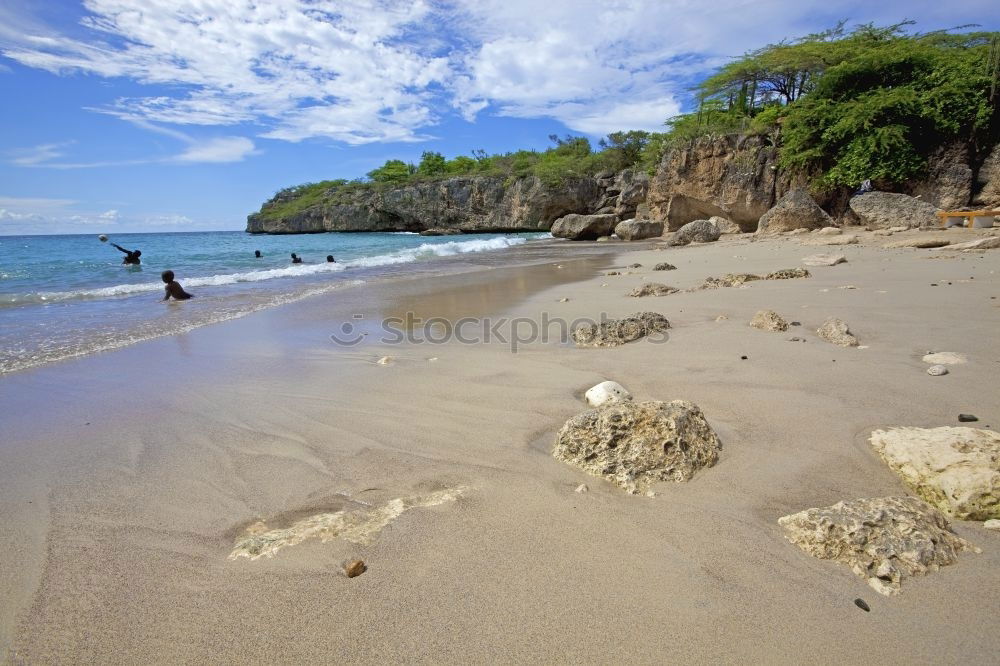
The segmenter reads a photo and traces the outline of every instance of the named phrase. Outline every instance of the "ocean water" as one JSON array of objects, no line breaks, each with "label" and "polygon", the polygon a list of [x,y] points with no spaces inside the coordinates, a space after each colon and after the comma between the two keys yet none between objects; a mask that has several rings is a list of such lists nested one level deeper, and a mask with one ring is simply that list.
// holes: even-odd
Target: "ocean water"
[{"label": "ocean water", "polygon": [[[0,236],[0,374],[48,362],[115,348],[157,336],[178,333],[321,293],[403,273],[456,270],[462,266],[462,257],[474,257],[551,237],[547,234],[491,234],[433,237],[404,233],[338,233],[276,236],[256,236],[235,232],[119,234],[102,243],[96,235]],[[195,298],[182,302],[161,302],[164,292],[160,272],[173,269],[177,279]],[[111,243],[142,251],[141,267],[122,266],[122,255]],[[306,263],[291,265],[290,252],[296,252]],[[337,263],[326,263],[328,253],[334,256]],[[264,257],[256,260],[253,250],[260,250]]]}]

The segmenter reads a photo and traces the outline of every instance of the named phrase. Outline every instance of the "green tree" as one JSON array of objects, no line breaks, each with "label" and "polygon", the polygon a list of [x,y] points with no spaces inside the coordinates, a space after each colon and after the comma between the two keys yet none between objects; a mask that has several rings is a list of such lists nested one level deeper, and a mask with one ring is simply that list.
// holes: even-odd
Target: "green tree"
[{"label": "green tree", "polygon": [[429,151],[423,151],[420,162],[417,168],[417,174],[423,176],[433,176],[445,174],[447,170],[447,162],[445,158],[441,153]]},{"label": "green tree", "polygon": [[605,155],[605,162],[611,170],[618,171],[632,167],[640,163],[643,151],[651,139],[651,133],[639,130],[619,131],[608,134],[606,138],[600,140],[599,145]]},{"label": "green tree", "polygon": [[387,160],[384,165],[373,170],[367,174],[370,180],[377,183],[399,184],[407,182],[414,171],[414,168],[401,160]]}]

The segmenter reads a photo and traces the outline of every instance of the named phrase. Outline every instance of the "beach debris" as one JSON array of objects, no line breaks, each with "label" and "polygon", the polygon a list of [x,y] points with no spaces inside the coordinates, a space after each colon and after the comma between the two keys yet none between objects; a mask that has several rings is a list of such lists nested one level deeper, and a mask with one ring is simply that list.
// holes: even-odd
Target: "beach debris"
[{"label": "beach debris", "polygon": [[566,297],[565,297],[558,299],[558,302],[565,303],[565,302],[569,302],[570,299]]},{"label": "beach debris", "polygon": [[806,266],[833,266],[842,263],[846,263],[847,261],[846,256],[839,254],[814,254],[803,258],[802,261]]},{"label": "beach debris", "polygon": [[964,413],[960,413],[958,416],[958,422],[977,422],[979,419],[975,415]]},{"label": "beach debris", "polygon": [[840,235],[842,232],[841,228],[833,226],[828,226],[817,230],[817,234],[820,235],[825,236]]},{"label": "beach debris", "polygon": [[661,271],[676,270],[676,266],[666,262],[662,262],[654,265],[653,270],[656,271]]},{"label": "beach debris", "polygon": [[866,612],[870,612],[870,607],[864,600],[860,598],[855,598],[854,603],[857,607]]},{"label": "beach debris", "polygon": [[616,276],[621,275],[621,271],[608,271],[603,274],[606,276]]},{"label": "beach debris", "polygon": [[621,239],[625,241],[633,241],[659,237],[663,235],[664,227],[663,223],[659,221],[644,219],[630,219],[618,223],[614,228],[614,233]]},{"label": "beach debris", "polygon": [[760,217],[756,233],[761,234],[767,233],[771,234],[797,230],[801,228],[808,230],[818,228],[833,226],[833,222],[829,215],[819,207],[807,191],[802,188],[795,188],[786,193],[777,203]]},{"label": "beach debris", "polygon": [[963,354],[955,352],[929,352],[921,358],[925,363],[945,365],[954,365],[967,363],[967,357]]},{"label": "beach debris", "polygon": [[692,221],[686,224],[673,233],[668,242],[669,246],[680,246],[687,245],[693,242],[698,242],[703,243],[717,241],[721,234],[721,230],[713,223],[706,219]]},{"label": "beach debris", "polygon": [[243,556],[253,561],[263,557],[272,557],[282,548],[295,545],[312,538],[318,538],[325,543],[338,537],[355,544],[366,545],[385,527],[409,509],[430,507],[457,500],[467,489],[464,485],[419,495],[393,499],[381,505],[361,508],[351,511],[345,510],[315,514],[299,520],[288,527],[269,529],[265,521],[259,521],[250,526],[242,537],[238,538],[228,559],[234,560]]},{"label": "beach debris", "polygon": [[788,338],[788,341],[797,342],[805,342],[807,341],[803,338],[795,336]]},{"label": "beach debris", "polygon": [[837,318],[828,318],[817,331],[819,337],[831,343],[839,346],[848,347],[858,346],[858,339],[851,333],[847,324],[843,321]]},{"label": "beach debris", "polygon": [[986,529],[1000,531],[1000,519],[991,519],[987,520],[983,523],[983,527]]},{"label": "beach debris", "polygon": [[578,347],[613,347],[622,345],[659,332],[664,332],[670,328],[670,323],[662,314],[650,312],[640,312],[618,320],[611,319],[595,324],[583,324],[572,331],[572,338]]},{"label": "beach debris", "polygon": [[353,578],[359,576],[367,571],[367,567],[363,560],[355,559],[344,564],[343,567],[344,574],[349,578]]},{"label": "beach debris", "polygon": [[835,246],[856,244],[860,241],[857,236],[853,234],[844,234],[846,235],[832,236],[811,240],[805,243],[807,245],[816,245]]},{"label": "beach debris", "polygon": [[883,497],[842,501],[828,507],[814,508],[779,518],[778,522],[785,530],[787,539],[811,556],[846,564],[876,591],[887,596],[898,594],[904,580],[913,576],[923,575],[955,562],[961,551],[981,552],[976,547],[951,531],[947,518],[935,508],[918,499],[910,497]]},{"label": "beach debris", "polygon": [[392,356],[384,356],[375,361],[379,365],[384,365],[382,366],[390,365],[394,360]]},{"label": "beach debris", "polygon": [[743,360],[748,360],[748,356],[746,355],[741,355],[740,359]]},{"label": "beach debris", "polygon": [[950,372],[946,366],[938,364],[928,367],[926,371],[928,375],[935,376],[941,376],[946,375]]},{"label": "beach debris", "polygon": [[888,231],[895,233],[899,233],[904,232],[909,230],[909,227],[905,226],[893,226],[888,228]]},{"label": "beach debris", "polygon": [[882,459],[917,495],[949,516],[963,520],[983,520],[1000,517],[1000,434],[994,431],[961,426],[945,426],[936,428],[898,427],[871,432],[870,443]]},{"label": "beach debris", "polygon": [[721,446],[718,438],[697,406],[687,401],[676,400],[671,402],[652,401],[640,402],[617,402],[584,412],[568,420],[557,435],[553,456],[590,474],[604,478],[631,494],[645,493],[657,481],[688,481],[699,469],[715,465]]},{"label": "beach debris", "polygon": [[934,248],[947,246],[951,243],[951,239],[934,236],[917,236],[910,238],[902,239],[885,244],[883,247],[888,249],[907,248],[922,248],[920,249]]},{"label": "beach debris", "polygon": [[606,236],[601,236],[596,239],[596,242],[609,242],[613,240],[612,236],[604,235]]},{"label": "beach debris", "polygon": [[616,382],[612,381],[604,381],[587,390],[585,394],[585,398],[589,405],[593,407],[598,407],[606,403],[632,400],[632,396],[623,386]]},{"label": "beach debris", "polygon": [[643,264],[639,263],[633,263],[627,266],[630,268],[641,268]]},{"label": "beach debris", "polygon": [[785,332],[788,328],[788,324],[779,314],[772,310],[759,310],[752,318],[749,323],[749,326],[759,330],[768,331]]},{"label": "beach debris", "polygon": [[575,492],[581,494],[589,492],[589,487],[585,484],[582,483],[576,487]]},{"label": "beach debris", "polygon": [[729,319],[728,315],[723,314],[716,317],[715,321],[718,322],[724,321]]},{"label": "beach debris", "polygon": [[632,297],[661,296],[678,292],[678,289],[661,283],[649,282],[633,289],[628,295]]},{"label": "beach debris", "polygon": [[842,285],[837,287],[839,288],[837,289],[846,290],[855,290],[858,288],[854,285]]}]

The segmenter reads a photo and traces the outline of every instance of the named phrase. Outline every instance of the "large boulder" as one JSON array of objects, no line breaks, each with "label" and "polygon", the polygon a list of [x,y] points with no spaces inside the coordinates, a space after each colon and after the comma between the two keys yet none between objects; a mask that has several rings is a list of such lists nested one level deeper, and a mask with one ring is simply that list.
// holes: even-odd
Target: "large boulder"
[{"label": "large boulder", "polygon": [[585,412],[569,420],[558,433],[553,453],[556,458],[573,465],[592,475],[602,477],[632,494],[647,492],[652,484],[661,481],[688,481],[701,468],[713,466],[717,460],[721,444],[699,408],[691,402],[676,400],[671,402],[652,401],[640,402],[618,402]]},{"label": "large boulder", "polygon": [[931,204],[903,194],[883,192],[870,192],[850,198],[849,207],[857,216],[862,224],[869,229],[886,229],[898,226],[904,226],[908,228],[919,228],[925,226],[933,226],[937,223],[936,213],[938,209]]},{"label": "large boulder", "polygon": [[977,548],[951,531],[947,518],[934,508],[915,498],[907,497],[887,497],[844,501],[824,508],[814,508],[779,518],[778,522],[785,530],[787,539],[813,557],[844,563],[882,595],[897,595],[903,579],[917,575],[922,575],[955,562],[959,552],[970,550],[978,553]]},{"label": "large boulder", "polygon": [[693,242],[712,242],[718,240],[721,234],[720,229],[713,223],[709,220],[705,219],[703,220],[696,220],[684,225],[672,235],[669,241],[669,245],[674,246],[688,245]]},{"label": "large boulder", "polygon": [[786,232],[798,229],[817,229],[834,226],[834,222],[827,213],[820,208],[805,189],[797,188],[791,190],[760,218],[757,229],[757,234]]},{"label": "large boulder", "polygon": [[609,235],[613,232],[617,218],[612,214],[583,215],[579,214],[569,214],[556,220],[551,227],[551,234],[556,237],[567,238],[573,240],[595,240],[599,237]]},{"label": "large boulder", "polygon": [[910,488],[928,502],[949,515],[962,520],[985,520],[1000,517],[1000,434],[990,430],[961,427],[942,427],[934,428],[899,427],[872,432],[870,443],[890,468],[897,473]]},{"label": "large boulder", "polygon": [[740,226],[727,218],[715,215],[709,218],[709,222],[713,223],[720,231],[721,234],[733,234],[742,233],[742,230]]},{"label": "large boulder", "polygon": [[663,315],[651,312],[642,312],[617,320],[611,319],[592,324],[584,324],[574,329],[571,334],[576,345],[580,347],[615,347],[657,333],[664,332],[670,328],[670,323]]},{"label": "large boulder", "polygon": [[973,206],[977,208],[990,209],[1000,208],[1000,142],[993,148],[978,170],[972,201]]},{"label": "large boulder", "polygon": [[640,240],[662,236],[664,227],[662,222],[650,220],[631,219],[619,223],[614,227],[614,232],[620,239],[628,241]]}]

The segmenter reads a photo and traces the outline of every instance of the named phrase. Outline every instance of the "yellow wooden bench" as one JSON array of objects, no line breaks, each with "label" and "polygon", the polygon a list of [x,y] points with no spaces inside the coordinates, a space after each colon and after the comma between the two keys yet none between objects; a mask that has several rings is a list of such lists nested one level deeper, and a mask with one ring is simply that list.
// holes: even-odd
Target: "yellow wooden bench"
[{"label": "yellow wooden bench", "polygon": [[978,211],[939,211],[936,213],[939,218],[939,226],[945,227],[948,218],[952,218],[957,217],[966,218],[962,225],[964,227],[967,225],[972,228],[975,217],[987,217],[1000,216],[1000,210],[982,210]]}]

